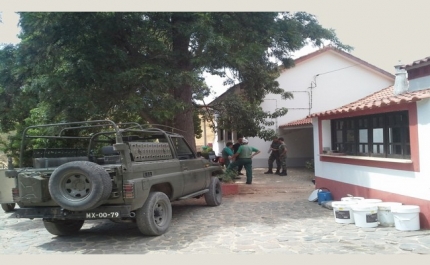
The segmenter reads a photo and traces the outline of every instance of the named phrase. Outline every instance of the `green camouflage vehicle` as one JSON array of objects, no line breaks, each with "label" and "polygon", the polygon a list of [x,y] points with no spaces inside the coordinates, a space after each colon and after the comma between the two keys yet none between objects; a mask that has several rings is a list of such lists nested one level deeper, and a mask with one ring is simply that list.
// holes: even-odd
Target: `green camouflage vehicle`
[{"label": "green camouflage vehicle", "polygon": [[8,164],[8,169],[0,169],[0,202],[6,211],[13,210],[15,202],[19,206],[12,215],[17,218],[42,218],[45,228],[52,234],[61,236],[75,234],[80,230],[86,220],[107,219],[117,222],[125,221],[136,223],[138,228],[144,235],[155,236],[165,233],[170,225],[172,214],[171,201],[203,197],[209,206],[219,206],[223,200],[219,176],[223,172],[220,165],[203,158],[199,158],[181,135],[167,132],[156,128],[146,128],[136,123],[127,123],[117,124],[109,120],[101,120],[30,126],[23,131],[20,153],[19,168],[13,168],[11,160]]}]

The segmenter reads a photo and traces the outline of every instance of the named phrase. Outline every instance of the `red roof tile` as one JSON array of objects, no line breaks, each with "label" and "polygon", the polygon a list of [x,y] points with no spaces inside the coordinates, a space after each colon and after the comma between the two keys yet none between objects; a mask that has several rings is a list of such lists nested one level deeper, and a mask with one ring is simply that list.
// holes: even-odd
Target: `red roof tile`
[{"label": "red roof tile", "polygon": [[298,126],[311,125],[312,123],[312,118],[307,118],[306,116],[306,118],[290,122],[286,124],[281,125],[278,127],[282,128]]},{"label": "red roof tile", "polygon": [[349,104],[343,106],[339,108],[317,113],[312,114],[307,117],[316,117],[327,116],[336,114],[356,112],[362,110],[378,108],[402,103],[410,103],[418,101],[425,98],[430,98],[430,88],[422,90],[403,93],[398,95],[394,95],[393,91],[395,87],[391,86],[381,90],[361,99]]},{"label": "red roof tile", "polygon": [[402,68],[409,68],[415,66],[417,66],[422,64],[429,63],[430,61],[430,57],[426,57],[426,58],[418,60],[415,61],[410,64],[403,65]]}]

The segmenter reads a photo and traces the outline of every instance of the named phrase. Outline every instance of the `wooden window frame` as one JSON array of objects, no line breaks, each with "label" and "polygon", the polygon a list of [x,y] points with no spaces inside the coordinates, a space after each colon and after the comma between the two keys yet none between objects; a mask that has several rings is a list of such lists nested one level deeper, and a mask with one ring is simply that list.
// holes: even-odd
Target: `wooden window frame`
[{"label": "wooden window frame", "polygon": [[[359,156],[382,157],[389,158],[410,159],[410,148],[408,111],[400,111],[344,118],[331,120],[332,150],[352,156]],[[383,129],[383,142],[374,142],[374,129]],[[360,142],[360,130],[367,129],[367,142]],[[395,128],[399,133],[400,140],[394,142],[391,133]],[[367,145],[367,152],[359,152],[366,147]],[[400,152],[393,153],[393,150],[400,150]],[[339,132],[343,133],[340,138]]]},{"label": "wooden window frame", "polygon": [[[318,129],[319,147],[318,145],[319,153],[319,160],[322,162],[326,162],[370,167],[392,169],[416,172],[420,172],[420,160],[418,134],[418,114],[416,102],[405,102],[407,103],[397,104],[376,108],[370,108],[353,112],[345,112],[322,116],[318,117]],[[322,120],[330,120],[342,118],[368,115],[389,112],[401,111],[402,110],[408,110],[410,147],[411,158],[406,160],[402,159],[364,157],[356,156],[343,156],[328,155],[323,153],[323,133]],[[330,133],[330,138],[331,136],[331,130]]]}]

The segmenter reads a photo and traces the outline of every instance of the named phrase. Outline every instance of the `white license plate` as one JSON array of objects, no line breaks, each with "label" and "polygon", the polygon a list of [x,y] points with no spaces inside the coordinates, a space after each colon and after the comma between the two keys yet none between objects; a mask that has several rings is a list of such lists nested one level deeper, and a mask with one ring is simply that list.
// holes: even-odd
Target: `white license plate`
[{"label": "white license plate", "polygon": [[85,213],[86,220],[87,219],[92,219],[109,218],[119,218],[120,216],[120,212],[114,211],[112,212],[89,212]]}]

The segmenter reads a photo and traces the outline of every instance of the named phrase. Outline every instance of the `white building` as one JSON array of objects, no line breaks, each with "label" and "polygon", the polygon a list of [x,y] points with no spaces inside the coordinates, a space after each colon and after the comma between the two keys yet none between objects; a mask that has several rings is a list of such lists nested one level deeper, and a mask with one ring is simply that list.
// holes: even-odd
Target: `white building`
[{"label": "white building", "polygon": [[[380,69],[350,54],[329,46],[294,60],[295,67],[284,70],[276,80],[281,88],[292,93],[295,99],[283,100],[280,95],[267,95],[262,105],[264,111],[273,111],[278,108],[285,107],[289,109],[286,115],[275,120],[273,128],[277,131],[279,136],[284,137],[288,150],[287,166],[304,166],[306,161],[313,159],[314,155],[314,140],[311,119],[306,117],[310,114],[336,108],[393,84],[394,80],[394,75]],[[253,158],[253,167],[267,167],[267,161],[269,156],[267,152],[271,142],[267,142],[259,138],[249,138],[249,144],[263,151],[259,155]],[[225,132],[221,136],[219,131],[214,138],[214,150],[218,154],[225,145],[225,141],[236,140],[236,134]],[[224,94],[230,94],[236,92],[241,88],[237,85],[228,90],[216,100],[222,100]]]},{"label": "white building", "polygon": [[[430,228],[430,165],[427,160],[430,155],[430,85],[430,57],[397,68],[395,84],[354,102],[341,107],[309,115],[313,120],[314,130],[315,170],[317,187],[325,187],[330,190],[335,200],[350,194],[367,198],[374,198],[388,201],[420,206],[420,222],[421,228]],[[327,147],[340,152],[334,153],[325,151],[323,147]],[[406,75],[402,68],[406,70]]]}]

